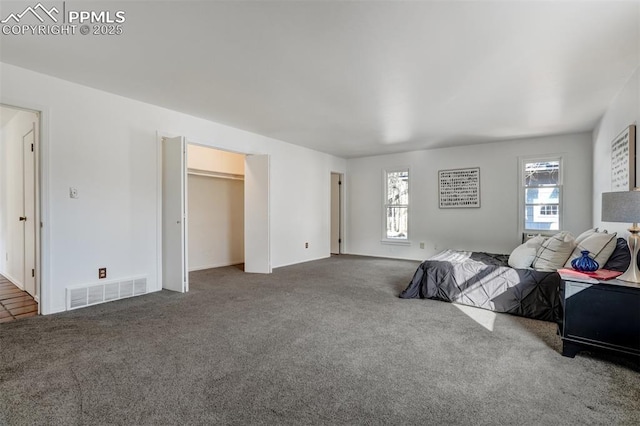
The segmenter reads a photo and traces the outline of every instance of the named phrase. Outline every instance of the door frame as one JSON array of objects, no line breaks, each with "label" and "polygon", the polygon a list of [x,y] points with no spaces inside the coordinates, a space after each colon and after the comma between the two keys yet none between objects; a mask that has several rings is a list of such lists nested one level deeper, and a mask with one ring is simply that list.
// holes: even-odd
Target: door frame
[{"label": "door frame", "polygon": [[344,198],[345,190],[345,173],[336,171],[330,171],[329,176],[329,216],[330,220],[329,227],[330,230],[329,235],[329,250],[330,254],[335,254],[331,252],[331,230],[333,218],[332,215],[332,206],[333,188],[332,175],[338,175],[340,183],[339,188],[339,209],[338,207],[339,215],[338,219],[339,237],[338,254],[342,254],[346,253],[345,244],[345,196]]},{"label": "door frame", "polygon": [[[38,255],[36,245],[37,238],[36,193],[36,179],[37,175],[35,167],[36,163],[35,152],[39,114],[34,113],[36,119],[32,124],[30,130],[22,136],[21,146],[22,156],[22,213],[27,219],[24,224],[23,233],[23,263],[22,267],[23,273],[23,282],[24,290],[28,293],[37,301],[39,297],[39,290],[36,284],[35,272],[36,268],[36,259]],[[30,151],[25,144],[25,138],[32,134],[32,141]],[[27,179],[33,179],[32,186],[34,192],[28,191],[26,186]],[[32,233],[32,241],[28,244],[27,234]],[[27,206],[32,203],[32,210],[27,211]],[[27,250],[30,244],[33,244],[32,249]],[[28,161],[32,164],[27,168]],[[29,268],[31,271],[32,276],[29,276]],[[32,173],[26,172],[32,168]],[[26,177],[31,174],[30,178]]]},{"label": "door frame", "polygon": [[35,216],[34,221],[36,225],[35,238],[35,294],[34,298],[38,303],[38,315],[51,313],[51,301],[49,285],[51,281],[50,272],[50,233],[49,218],[50,214],[49,191],[50,174],[49,161],[49,111],[47,107],[17,100],[0,98],[0,105],[4,107],[36,114],[34,141],[34,150]]}]

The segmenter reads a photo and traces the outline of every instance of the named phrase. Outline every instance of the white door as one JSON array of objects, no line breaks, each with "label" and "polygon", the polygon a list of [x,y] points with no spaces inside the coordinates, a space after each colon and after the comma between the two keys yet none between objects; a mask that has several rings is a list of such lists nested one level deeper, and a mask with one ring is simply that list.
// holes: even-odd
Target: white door
[{"label": "white door", "polygon": [[36,257],[36,249],[35,240],[36,236],[35,193],[35,123],[33,123],[33,127],[28,133],[23,136],[23,200],[22,216],[18,219],[23,223],[24,247],[24,290],[34,297],[36,296],[36,281],[35,277]]},{"label": "white door", "polygon": [[245,272],[256,273],[272,273],[270,257],[270,231],[269,182],[270,176],[269,155],[246,155],[245,160],[245,225],[244,236],[245,258]]},{"label": "white door", "polygon": [[341,204],[341,175],[333,172],[331,175],[331,231],[330,250],[332,254],[340,254],[341,232],[341,220],[340,216]]},{"label": "white door", "polygon": [[187,220],[186,211],[186,143],[183,137],[163,138],[162,143],[162,288],[179,292],[188,292],[188,285],[186,241],[187,230],[186,225]]}]

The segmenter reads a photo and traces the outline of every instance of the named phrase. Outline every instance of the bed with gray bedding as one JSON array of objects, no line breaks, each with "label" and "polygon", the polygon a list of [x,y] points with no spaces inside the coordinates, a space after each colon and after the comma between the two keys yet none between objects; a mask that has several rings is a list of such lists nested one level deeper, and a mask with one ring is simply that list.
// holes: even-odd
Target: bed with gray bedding
[{"label": "bed with gray bedding", "polygon": [[530,318],[555,322],[562,316],[559,296],[561,279],[557,272],[545,272],[528,269],[515,269],[508,266],[508,255],[503,255],[478,252],[465,252],[448,250],[425,261],[418,267],[410,284],[400,295],[401,299],[422,298],[434,299],[477,307],[503,313],[507,313]]}]

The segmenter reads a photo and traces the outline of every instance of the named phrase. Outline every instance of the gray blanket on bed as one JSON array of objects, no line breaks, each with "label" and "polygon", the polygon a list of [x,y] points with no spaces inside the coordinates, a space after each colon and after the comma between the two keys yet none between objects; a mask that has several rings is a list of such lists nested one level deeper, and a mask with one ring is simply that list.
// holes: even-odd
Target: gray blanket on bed
[{"label": "gray blanket on bed", "polygon": [[507,266],[508,255],[501,255],[477,252],[446,251],[424,262],[418,267],[410,284],[401,294],[400,298],[429,298],[473,306],[490,310],[550,321],[557,321],[560,316],[560,276],[555,272],[543,272],[526,269],[515,269]]}]

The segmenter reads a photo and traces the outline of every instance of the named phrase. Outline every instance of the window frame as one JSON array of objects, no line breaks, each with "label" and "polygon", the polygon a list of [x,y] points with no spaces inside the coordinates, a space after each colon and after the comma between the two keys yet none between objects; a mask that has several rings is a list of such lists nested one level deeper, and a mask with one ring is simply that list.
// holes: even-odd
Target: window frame
[{"label": "window frame", "polygon": [[[523,236],[526,234],[552,235],[562,231],[564,224],[564,183],[565,165],[566,163],[562,154],[551,154],[535,156],[519,157],[518,180],[519,191],[518,192],[518,227],[519,235]],[[558,188],[558,230],[552,230],[526,229],[526,207],[531,204],[526,202],[526,189],[531,188]],[[552,161],[558,161],[558,184],[553,186],[526,186],[525,168],[527,163],[540,162],[549,162]],[[537,204],[550,206],[555,204]]]},{"label": "window frame", "polygon": [[[409,166],[402,166],[400,167],[395,167],[382,170],[382,209],[381,234],[382,236],[381,243],[395,245],[411,245],[410,237],[411,219],[411,171]],[[397,172],[407,172],[408,177],[407,188],[407,204],[387,204],[388,186],[388,174]],[[387,212],[390,207],[395,207],[406,208],[407,214],[407,235],[403,238],[391,238],[387,236]]]}]

